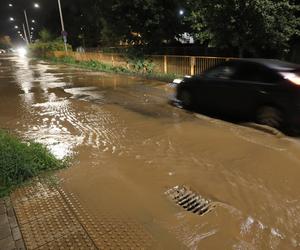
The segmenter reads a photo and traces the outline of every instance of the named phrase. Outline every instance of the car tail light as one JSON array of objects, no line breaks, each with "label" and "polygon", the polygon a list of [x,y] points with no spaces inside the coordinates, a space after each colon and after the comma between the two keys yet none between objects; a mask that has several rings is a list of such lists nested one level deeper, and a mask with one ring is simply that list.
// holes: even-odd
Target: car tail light
[{"label": "car tail light", "polygon": [[300,75],[297,73],[288,72],[284,72],[280,74],[284,77],[284,78],[288,80],[292,83],[296,85],[299,85],[300,87]]}]

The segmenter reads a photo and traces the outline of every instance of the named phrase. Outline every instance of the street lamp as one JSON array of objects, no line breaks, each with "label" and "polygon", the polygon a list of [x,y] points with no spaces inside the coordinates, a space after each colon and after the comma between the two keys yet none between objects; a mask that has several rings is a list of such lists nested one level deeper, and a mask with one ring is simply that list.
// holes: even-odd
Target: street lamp
[{"label": "street lamp", "polygon": [[13,7],[13,3],[12,5],[11,3],[7,6],[12,7]]},{"label": "street lamp", "polygon": [[16,26],[13,27],[16,29],[20,28],[16,25]]},{"label": "street lamp", "polygon": [[27,30],[29,38],[29,43],[31,43],[30,34],[30,30],[28,21],[27,14],[26,10],[24,8],[24,15],[27,28]]},{"label": "street lamp", "polygon": [[182,8],[180,11],[179,9],[179,14],[180,16],[184,15],[184,10]]},{"label": "street lamp", "polygon": [[15,19],[12,17],[9,18],[10,21],[14,21]]},{"label": "street lamp", "polygon": [[60,0],[58,0],[58,4],[60,16],[62,31],[62,35],[64,40],[65,50],[67,53],[67,32],[65,30],[63,16],[61,5],[61,4]]},{"label": "street lamp", "polygon": [[28,46],[29,43],[29,40],[28,40],[26,31],[24,22],[23,24],[22,24],[25,37],[25,40]]},{"label": "street lamp", "polygon": [[[26,9],[24,9],[24,14],[27,28],[29,39],[30,44],[32,41],[31,42],[30,31],[29,23],[28,21]],[[34,8],[40,8],[40,5],[38,3],[34,3]],[[35,23],[35,20],[32,20],[32,23]]]}]

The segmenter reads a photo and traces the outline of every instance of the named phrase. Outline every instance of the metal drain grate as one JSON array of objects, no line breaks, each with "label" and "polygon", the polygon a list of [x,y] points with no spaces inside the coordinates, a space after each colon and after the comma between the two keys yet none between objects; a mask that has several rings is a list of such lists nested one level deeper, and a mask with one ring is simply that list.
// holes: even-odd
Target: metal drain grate
[{"label": "metal drain grate", "polygon": [[187,211],[191,212],[198,215],[203,215],[209,212],[215,207],[212,201],[204,198],[200,195],[193,191],[188,187],[184,186],[176,186],[176,187],[169,189],[165,194],[174,201],[175,201],[177,205],[181,206],[183,208]]}]

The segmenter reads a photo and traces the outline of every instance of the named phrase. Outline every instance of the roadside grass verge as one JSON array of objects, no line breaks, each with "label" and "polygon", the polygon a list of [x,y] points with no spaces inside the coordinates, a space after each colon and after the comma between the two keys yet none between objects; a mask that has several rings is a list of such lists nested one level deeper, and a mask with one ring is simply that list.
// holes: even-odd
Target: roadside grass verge
[{"label": "roadside grass verge", "polygon": [[40,144],[32,142],[23,142],[14,136],[4,131],[0,130],[0,197],[7,195],[15,188],[35,177],[39,176],[41,174],[52,171],[60,169],[67,167],[67,162],[63,160],[59,160],[54,157],[46,148],[46,147]]},{"label": "roadside grass verge", "polygon": [[64,57],[50,57],[42,58],[43,60],[47,60],[56,63],[60,63],[77,67],[85,69],[87,69],[99,72],[111,73],[116,74],[120,74],[140,77],[152,80],[156,80],[160,81],[167,82],[173,81],[176,78],[180,77],[180,76],[173,74],[166,74],[151,72],[143,72],[135,70],[131,70],[127,68],[118,66],[112,66],[112,65],[97,61],[78,61],[71,57],[66,56]]}]

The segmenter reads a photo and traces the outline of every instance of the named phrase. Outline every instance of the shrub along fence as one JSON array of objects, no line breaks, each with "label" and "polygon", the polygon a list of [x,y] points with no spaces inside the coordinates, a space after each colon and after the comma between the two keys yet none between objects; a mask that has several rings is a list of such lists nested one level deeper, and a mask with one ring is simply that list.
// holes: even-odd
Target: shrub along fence
[{"label": "shrub along fence", "polygon": [[[200,74],[206,70],[223,62],[234,59],[235,58],[219,57],[214,57],[192,56],[181,56],[159,55],[150,55],[146,57],[149,61],[153,63],[153,72],[156,73],[166,74],[183,75],[193,75]],[[113,66],[130,68],[129,61],[127,57],[121,54],[107,53],[90,52],[84,53],[76,52],[68,51],[70,52],[59,51],[55,51],[54,54],[55,57],[71,57],[78,61],[97,61],[109,64]]]}]

